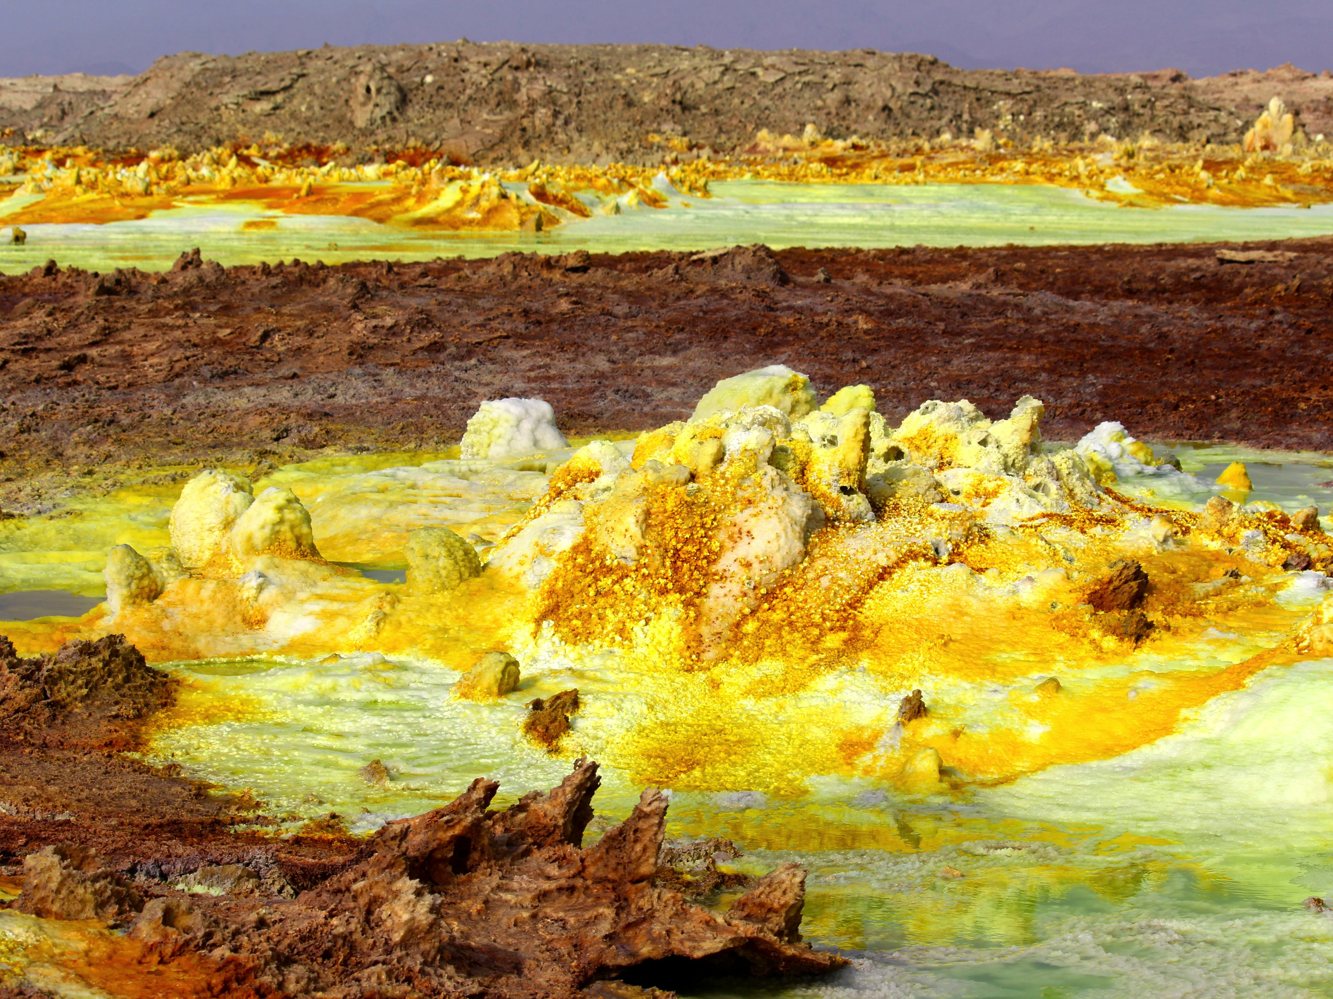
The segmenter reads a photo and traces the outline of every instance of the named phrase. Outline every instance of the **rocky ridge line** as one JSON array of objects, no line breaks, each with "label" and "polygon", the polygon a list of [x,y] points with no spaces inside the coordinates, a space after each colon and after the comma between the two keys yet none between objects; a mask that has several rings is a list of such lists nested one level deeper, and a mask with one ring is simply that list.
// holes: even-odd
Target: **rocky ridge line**
[{"label": "rocky ridge line", "polygon": [[[370,147],[400,148],[414,141],[445,152],[457,163],[522,165],[536,156],[557,162],[654,164],[676,154],[664,143],[687,136],[703,155],[736,152],[761,129],[798,134],[810,123],[830,137],[882,140],[994,131],[997,139],[1079,141],[1105,134],[1132,140],[1147,132],[1170,141],[1234,143],[1275,93],[1299,110],[1308,133],[1333,133],[1333,73],[1311,74],[1291,66],[1194,80],[1177,71],[1122,75],[1081,75],[1068,71],[960,70],[929,55],[884,53],[867,50],[770,52],[648,45],[553,45],[459,41],[426,45],[369,46],[223,56],[185,53],[164,57],[137,78],[81,78],[75,89],[0,79],[0,135],[10,128],[9,143],[86,144],[112,150],[170,145],[185,153],[274,132],[293,145],[348,146],[353,160]],[[652,133],[664,138],[661,146],[644,142]]]}]

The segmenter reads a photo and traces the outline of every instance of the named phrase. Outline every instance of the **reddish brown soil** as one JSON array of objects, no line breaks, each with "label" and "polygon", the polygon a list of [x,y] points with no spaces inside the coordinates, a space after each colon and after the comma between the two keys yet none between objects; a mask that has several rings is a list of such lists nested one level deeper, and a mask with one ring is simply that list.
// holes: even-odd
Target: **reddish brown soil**
[{"label": "reddish brown soil", "polygon": [[1327,360],[1333,340],[1333,240],[1265,244],[1277,262],[1221,263],[1214,245],[956,249],[736,251],[712,261],[675,253],[560,258],[508,255],[490,261],[223,268],[209,262],[170,273],[97,275],[66,269],[0,278],[0,506],[18,514],[52,508],[71,481],[106,486],[146,465],[297,460],[323,449],[437,449],[456,442],[481,399],[532,395],[550,400],[568,434],[644,429],[687,416],[699,396],[719,378],[778,361],[808,373],[822,392],[856,381],[873,385],[885,416],[896,421],[927,398],[969,399],[990,413],[1004,413],[1023,392],[1046,400],[1046,436],[1071,440],[1102,420],[1119,419],[1140,438],[1226,440],[1268,447],[1333,449],[1333,380]]}]

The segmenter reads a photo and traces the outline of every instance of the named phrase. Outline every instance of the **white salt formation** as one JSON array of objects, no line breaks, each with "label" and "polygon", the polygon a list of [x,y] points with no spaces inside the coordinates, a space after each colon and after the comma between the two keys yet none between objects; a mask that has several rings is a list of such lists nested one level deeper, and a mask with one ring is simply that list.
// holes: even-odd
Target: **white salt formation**
[{"label": "white salt formation", "polygon": [[554,450],[567,447],[567,442],[556,426],[554,410],[547,402],[537,399],[508,398],[499,400],[484,401],[468,423],[461,444],[461,457],[494,460],[544,450]]}]

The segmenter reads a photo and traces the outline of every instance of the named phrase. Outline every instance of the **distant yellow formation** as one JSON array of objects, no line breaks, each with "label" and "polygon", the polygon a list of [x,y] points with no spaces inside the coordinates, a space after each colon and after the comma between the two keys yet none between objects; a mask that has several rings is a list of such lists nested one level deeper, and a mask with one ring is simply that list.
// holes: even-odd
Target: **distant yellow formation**
[{"label": "distant yellow formation", "polygon": [[[22,225],[59,222],[98,223],[139,219],[179,205],[247,204],[280,214],[358,217],[396,228],[426,231],[535,231],[600,215],[668,207],[674,194],[703,199],[712,182],[737,179],[836,184],[1039,184],[1078,189],[1099,200],[1139,207],[1202,204],[1243,208],[1333,202],[1333,146],[1307,139],[1276,96],[1238,145],[1225,147],[1162,143],[1147,136],[1134,141],[1103,137],[1093,142],[1059,145],[1041,139],[1022,149],[981,129],[971,137],[879,141],[826,139],[811,127],[798,137],[760,131],[752,143],[732,156],[719,156],[683,137],[645,136],[645,145],[663,152],[661,167],[555,165],[537,160],[521,169],[480,169],[452,164],[447,156],[417,146],[377,156],[382,162],[352,166],[347,148],[293,148],[271,136],[264,143],[224,146],[186,157],[167,147],[144,154],[111,155],[87,148],[22,148],[0,154],[0,211],[18,241]],[[22,201],[5,213],[6,198]]]}]

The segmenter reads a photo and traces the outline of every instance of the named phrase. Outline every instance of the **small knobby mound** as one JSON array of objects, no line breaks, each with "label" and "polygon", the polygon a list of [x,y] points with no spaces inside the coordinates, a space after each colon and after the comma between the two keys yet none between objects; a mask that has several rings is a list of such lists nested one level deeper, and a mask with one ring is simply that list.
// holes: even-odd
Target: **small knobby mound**
[{"label": "small knobby mound", "polygon": [[691,258],[693,262],[703,264],[709,268],[710,275],[718,280],[777,287],[789,283],[790,278],[771,249],[763,244],[753,244],[746,246],[738,245],[724,250],[706,251]]},{"label": "small knobby mound", "polygon": [[175,684],[167,674],[148,665],[140,652],[121,635],[110,635],[96,641],[70,641],[53,654],[27,659],[19,658],[10,640],[0,635],[0,732],[35,745],[122,749],[133,746],[139,723],[172,702]]},{"label": "small knobby mound", "polygon": [[[250,878],[241,892],[222,895],[171,893],[146,901],[129,895],[114,875],[88,868],[88,858],[51,848],[28,861],[33,873],[21,905],[55,918],[123,919],[137,911],[127,935],[147,965],[205,957],[216,964],[216,981],[295,997],[334,994],[347,999],[389,995],[522,997],[608,994],[597,983],[620,978],[634,967],[650,977],[659,963],[684,962],[701,973],[808,974],[830,971],[847,963],[838,955],[814,950],[799,940],[805,871],[789,863],[761,879],[723,915],[698,907],[660,882],[662,847],[668,799],[659,791],[645,791],[631,815],[590,848],[582,845],[599,781],[596,764],[580,759],[571,775],[549,793],[531,792],[503,812],[488,809],[499,784],[479,778],[452,804],[413,818],[389,823],[367,841],[360,861],[293,899],[266,893]],[[708,860],[731,845],[720,841],[702,844]]]}]

